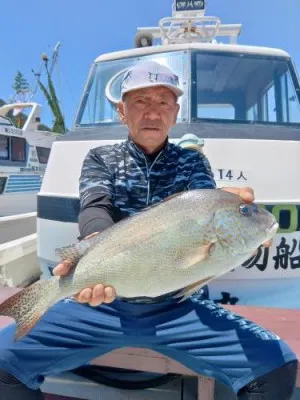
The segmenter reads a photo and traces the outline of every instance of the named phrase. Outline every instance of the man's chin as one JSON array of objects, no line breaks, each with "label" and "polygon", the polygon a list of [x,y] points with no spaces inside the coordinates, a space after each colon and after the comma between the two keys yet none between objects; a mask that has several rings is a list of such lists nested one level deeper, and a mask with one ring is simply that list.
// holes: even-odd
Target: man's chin
[{"label": "man's chin", "polygon": [[161,130],[155,129],[141,129],[141,132],[145,135],[154,136],[158,136],[162,134]]}]

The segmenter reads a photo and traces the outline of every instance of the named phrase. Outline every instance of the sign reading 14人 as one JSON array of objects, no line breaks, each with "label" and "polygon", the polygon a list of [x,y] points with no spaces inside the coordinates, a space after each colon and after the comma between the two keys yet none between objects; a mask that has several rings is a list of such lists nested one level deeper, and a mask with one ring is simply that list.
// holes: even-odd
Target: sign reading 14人
[{"label": "sign reading 14\u4eba", "polygon": [[204,10],[205,8],[205,0],[176,0],[176,10],[177,12],[192,11],[197,11]]}]

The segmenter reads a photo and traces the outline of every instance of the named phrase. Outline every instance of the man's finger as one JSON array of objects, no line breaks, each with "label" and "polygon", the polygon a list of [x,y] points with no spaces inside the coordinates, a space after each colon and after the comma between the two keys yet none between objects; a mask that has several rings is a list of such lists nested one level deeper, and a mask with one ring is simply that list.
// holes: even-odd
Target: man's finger
[{"label": "man's finger", "polygon": [[72,263],[70,261],[66,260],[65,261],[57,265],[53,270],[53,274],[56,276],[63,276],[67,275],[72,267]]},{"label": "man's finger", "polygon": [[99,234],[101,232],[95,232],[83,238],[82,240],[85,240],[93,237]]},{"label": "man's finger", "polygon": [[116,296],[116,295],[115,291],[113,287],[107,286],[109,287],[105,287],[104,294],[104,302],[106,303],[110,303],[114,301]]},{"label": "man's finger", "polygon": [[241,197],[245,202],[249,202],[249,203],[253,202],[255,198],[254,194],[254,190],[250,187],[239,188],[235,187],[225,187],[221,189],[228,192],[229,192]]},{"label": "man's finger", "polygon": [[104,285],[102,284],[97,284],[93,289],[93,299],[97,299],[102,298],[102,302],[104,299]]},{"label": "man's finger", "polygon": [[104,302],[104,285],[100,284],[99,284],[95,286],[92,291],[92,295],[91,299],[89,303],[92,306],[97,306]]},{"label": "man's finger", "polygon": [[248,188],[249,187],[245,188],[241,188],[239,193],[238,195],[245,201],[251,203],[253,202],[255,198],[254,196],[254,192],[252,188]]},{"label": "man's finger", "polygon": [[271,247],[273,243],[273,241],[271,240],[269,240],[265,242],[262,244],[264,247]]},{"label": "man's finger", "polygon": [[81,303],[85,303],[90,302],[90,301],[92,297],[92,289],[88,288],[85,288],[76,296],[75,297],[77,301]]}]

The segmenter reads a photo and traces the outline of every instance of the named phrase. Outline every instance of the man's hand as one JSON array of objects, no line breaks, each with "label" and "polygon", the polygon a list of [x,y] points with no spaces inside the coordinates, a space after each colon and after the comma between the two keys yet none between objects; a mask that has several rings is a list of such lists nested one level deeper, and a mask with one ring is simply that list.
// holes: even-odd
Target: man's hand
[{"label": "man's hand", "polygon": [[[114,288],[110,286],[105,286],[101,284],[98,284],[92,288],[87,288],[83,289],[80,293],[75,296],[76,300],[81,303],[88,303],[92,306],[97,306],[103,303],[110,303],[115,300],[116,294]],[[69,260],[65,260],[58,264],[53,270],[53,274],[56,276],[64,276],[68,274],[72,268],[72,264]],[[94,233],[91,235],[87,236],[84,240],[99,233]]]},{"label": "man's hand", "polygon": [[221,189],[239,196],[240,197],[246,202],[248,203],[252,203],[255,200],[254,191],[252,188],[248,187],[241,188],[233,187],[225,187]]},{"label": "man's hand", "polygon": [[[254,191],[252,188],[248,187],[241,188],[231,187],[224,187],[226,188],[222,188],[222,190],[232,193],[241,197],[242,200],[248,203],[252,203],[255,199]],[[270,240],[262,244],[265,247],[271,247],[272,245],[272,241]]]}]

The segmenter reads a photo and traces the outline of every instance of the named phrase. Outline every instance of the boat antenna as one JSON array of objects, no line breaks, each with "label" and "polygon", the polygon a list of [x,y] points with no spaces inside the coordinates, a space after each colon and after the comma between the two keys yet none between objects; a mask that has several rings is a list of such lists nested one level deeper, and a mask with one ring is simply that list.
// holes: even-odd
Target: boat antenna
[{"label": "boat antenna", "polygon": [[[48,57],[46,53],[43,53],[41,57],[42,61],[38,70],[39,71],[34,71],[32,68],[32,71],[36,79],[35,87],[33,91],[30,100],[35,95],[39,87],[39,82],[46,59],[48,62]],[[54,68],[57,63],[59,52],[61,46],[61,42],[59,40],[55,46],[52,54],[51,61],[49,69],[49,73],[50,77],[52,76]]]}]

